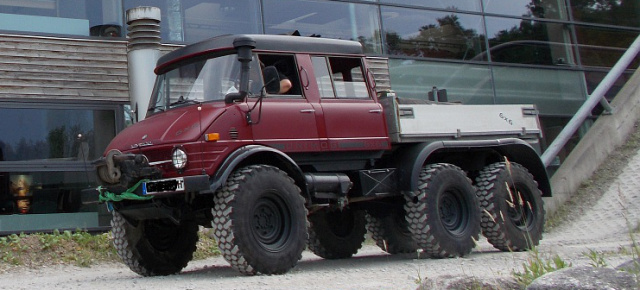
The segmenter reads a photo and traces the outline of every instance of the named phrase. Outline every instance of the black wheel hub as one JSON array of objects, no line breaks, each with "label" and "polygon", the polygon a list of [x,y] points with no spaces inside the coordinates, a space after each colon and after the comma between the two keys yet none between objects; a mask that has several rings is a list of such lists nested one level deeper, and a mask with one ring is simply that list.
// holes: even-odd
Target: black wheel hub
[{"label": "black wheel hub", "polygon": [[254,235],[261,246],[265,249],[271,251],[278,251],[286,243],[291,227],[291,219],[290,214],[286,211],[286,207],[282,200],[273,194],[259,199],[255,206],[252,224]]},{"label": "black wheel hub", "polygon": [[534,201],[531,200],[531,194],[526,191],[526,187],[522,186],[517,186],[509,189],[514,193],[514,201],[510,204],[508,204],[507,213],[508,218],[510,219],[515,226],[522,230],[529,230],[533,226],[535,214],[532,208]]},{"label": "black wheel hub", "polygon": [[446,230],[455,235],[460,235],[465,229],[468,217],[467,210],[459,193],[451,191],[443,193],[439,205],[440,218]]}]

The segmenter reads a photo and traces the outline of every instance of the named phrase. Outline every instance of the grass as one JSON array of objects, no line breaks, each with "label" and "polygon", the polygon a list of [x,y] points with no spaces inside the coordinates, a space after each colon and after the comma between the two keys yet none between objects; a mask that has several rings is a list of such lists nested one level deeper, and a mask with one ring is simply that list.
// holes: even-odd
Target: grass
[{"label": "grass", "polygon": [[[7,269],[12,267],[23,266],[34,268],[55,265],[73,265],[81,267],[87,267],[101,263],[110,262],[121,262],[112,244],[112,238],[111,233],[93,234],[80,230],[48,233],[23,234],[0,237],[0,269]],[[195,260],[220,255],[216,241],[201,231],[199,235],[199,239],[194,257]]]}]

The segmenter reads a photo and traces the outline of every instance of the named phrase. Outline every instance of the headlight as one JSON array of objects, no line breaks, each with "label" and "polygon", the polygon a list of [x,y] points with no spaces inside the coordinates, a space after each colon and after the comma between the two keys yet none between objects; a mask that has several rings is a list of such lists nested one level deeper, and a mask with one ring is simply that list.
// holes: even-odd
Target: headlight
[{"label": "headlight", "polygon": [[187,155],[185,151],[181,148],[175,148],[172,154],[172,162],[173,166],[177,169],[182,169],[186,167],[187,163]]}]

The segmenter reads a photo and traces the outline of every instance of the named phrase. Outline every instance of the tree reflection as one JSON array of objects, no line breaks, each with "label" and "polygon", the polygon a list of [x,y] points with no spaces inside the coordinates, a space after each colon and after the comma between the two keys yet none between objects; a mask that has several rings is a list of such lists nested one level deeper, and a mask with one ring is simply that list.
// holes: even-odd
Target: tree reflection
[{"label": "tree reflection", "polygon": [[454,59],[458,59],[463,60],[472,58],[482,51],[484,37],[474,29],[466,29],[461,23],[457,14],[451,14],[436,19],[437,24],[429,24],[421,26],[415,37],[404,38],[396,32],[390,31],[385,34],[387,46],[389,54],[423,57],[428,57]]},{"label": "tree reflection", "polygon": [[574,17],[578,21],[594,23],[600,23],[623,26],[636,27],[640,27],[640,1],[636,0],[571,0],[571,6]]}]

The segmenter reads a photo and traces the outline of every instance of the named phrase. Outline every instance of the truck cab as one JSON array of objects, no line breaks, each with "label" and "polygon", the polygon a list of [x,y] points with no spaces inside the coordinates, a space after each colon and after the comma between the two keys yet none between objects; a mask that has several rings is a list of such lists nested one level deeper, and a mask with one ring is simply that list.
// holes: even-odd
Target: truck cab
[{"label": "truck cab", "polygon": [[[296,265],[305,247],[326,259],[349,258],[359,250],[368,230],[380,248],[392,254],[415,252],[421,248],[431,257],[456,257],[470,253],[481,230],[496,248],[507,251],[529,249],[541,239],[544,211],[541,197],[551,195],[548,179],[535,149],[541,134],[534,106],[472,106],[403,101],[392,92],[376,92],[376,84],[359,42],[294,36],[258,35],[224,35],[175,50],[159,59],[155,71],[157,77],[146,118],[119,133],[95,165],[101,184],[96,193],[113,213],[114,244],[123,261],[135,272],[145,276],[175,274],[185,267],[194,252],[198,226],[212,227],[222,253],[232,267],[244,274],[283,274]],[[528,204],[527,208],[512,208],[513,204]],[[506,221],[496,222],[499,215],[508,217]],[[442,117],[456,120],[442,123]]]}]

